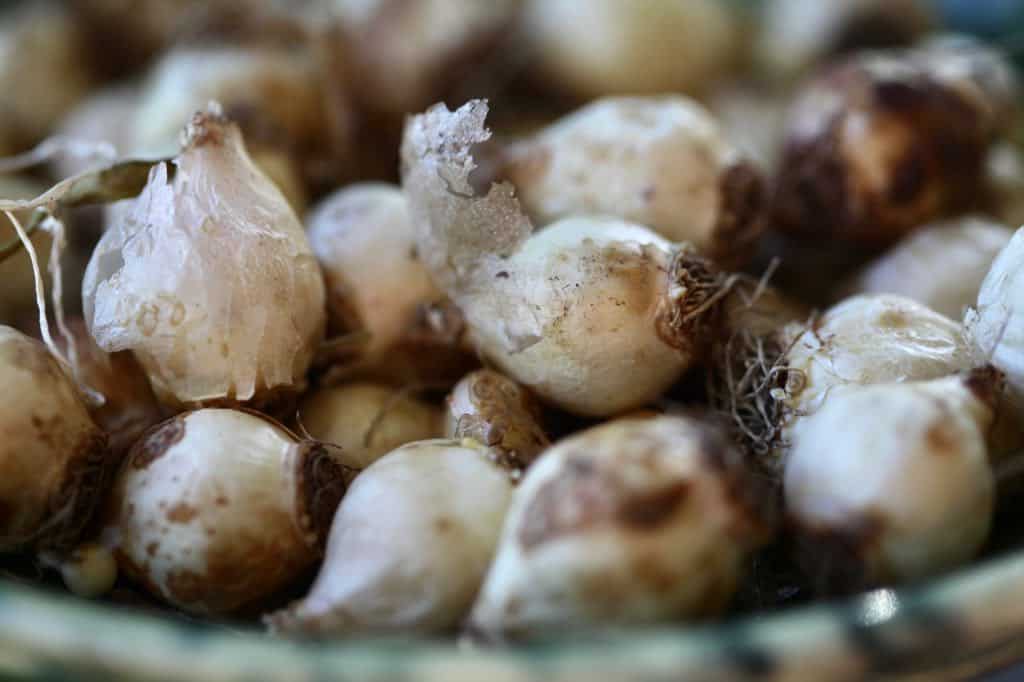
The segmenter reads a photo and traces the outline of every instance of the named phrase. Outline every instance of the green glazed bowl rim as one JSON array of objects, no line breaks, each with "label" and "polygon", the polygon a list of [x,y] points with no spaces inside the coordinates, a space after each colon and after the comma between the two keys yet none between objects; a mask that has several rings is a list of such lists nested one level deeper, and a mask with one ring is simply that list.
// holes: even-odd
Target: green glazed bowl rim
[{"label": "green glazed bowl rim", "polygon": [[875,590],[843,602],[818,604],[748,617],[717,625],[629,629],[565,636],[519,646],[479,648],[449,641],[398,639],[366,639],[319,643],[275,639],[256,631],[234,631],[221,626],[196,624],[89,602],[25,585],[0,581],[0,675],[24,679],[252,680],[415,680],[419,681],[620,680],[840,680],[882,676],[889,679],[962,679],[1024,655],[1024,551],[978,564],[919,587]]}]

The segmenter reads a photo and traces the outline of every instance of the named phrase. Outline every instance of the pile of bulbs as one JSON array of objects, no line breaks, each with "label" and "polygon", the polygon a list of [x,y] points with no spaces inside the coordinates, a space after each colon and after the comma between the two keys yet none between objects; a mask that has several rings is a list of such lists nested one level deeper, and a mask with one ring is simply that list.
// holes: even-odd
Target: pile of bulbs
[{"label": "pile of bulbs", "polygon": [[[922,40],[934,20],[919,2],[770,3],[754,44],[757,86],[735,79],[749,19],[713,0],[615,2],[523,1],[310,2],[297,12],[271,3],[180,3],[175,21],[153,0],[127,18],[125,54],[149,67],[146,79],[91,88],[121,69],[77,59],[76,45],[110,35],[109,2],[82,0],[65,7],[20,8],[0,24],[1,83],[24,94],[0,110],[0,153],[0,172],[46,162],[61,181],[45,192],[37,175],[0,174],[0,211],[19,239],[0,250],[0,554],[30,557],[81,596],[99,598],[131,588],[195,617],[257,619],[274,633],[332,637],[387,633],[465,633],[487,640],[529,637],[557,630],[712,619],[732,612],[758,576],[751,570],[763,552],[782,550],[808,595],[831,595],[935,577],[977,558],[991,532],[1000,478],[1024,443],[1024,229],[1014,232],[1024,191],[1024,161],[1009,141],[1017,89],[1011,68],[995,50],[966,40]],[[888,26],[900,47],[848,51],[857,23]],[[199,41],[176,38],[199,22]],[[32,80],[62,87],[19,88]]]}]

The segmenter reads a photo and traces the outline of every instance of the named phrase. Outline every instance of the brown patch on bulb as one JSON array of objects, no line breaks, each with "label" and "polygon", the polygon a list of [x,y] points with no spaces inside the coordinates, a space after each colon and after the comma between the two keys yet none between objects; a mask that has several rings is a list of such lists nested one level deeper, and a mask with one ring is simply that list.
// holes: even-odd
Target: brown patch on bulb
[{"label": "brown patch on bulb", "polygon": [[686,481],[680,481],[664,489],[655,491],[644,495],[632,497],[624,501],[618,512],[617,517],[624,525],[643,530],[656,528],[668,520],[684,502],[690,491],[690,483]]},{"label": "brown patch on bulb", "polygon": [[931,425],[925,432],[925,440],[929,447],[929,453],[936,455],[943,456],[956,454],[959,450],[960,440],[948,422],[938,422]]},{"label": "brown patch on bulb", "polygon": [[[829,71],[807,90],[818,95],[799,100],[793,120],[817,119],[810,135],[795,130],[787,139],[772,206],[774,223],[786,231],[823,240],[835,238],[884,247],[931,218],[969,209],[977,200],[985,155],[994,131],[986,103],[974,101],[954,85],[939,78],[936,65],[910,51],[901,56],[886,56],[883,64],[876,64],[877,54],[855,58]],[[837,99],[835,106],[826,107],[821,102]]]},{"label": "brown patch on bulb", "polygon": [[179,502],[170,508],[166,513],[167,520],[173,523],[188,523],[198,516],[198,509],[183,502]]},{"label": "brown patch on bulb", "polygon": [[700,426],[701,452],[705,466],[714,472],[719,481],[726,496],[735,512],[736,523],[729,530],[739,538],[748,538],[752,537],[766,539],[775,531],[779,514],[779,491],[769,478],[753,473],[744,455],[731,441],[726,428],[704,421],[697,422]]},{"label": "brown patch on bulb", "polygon": [[794,559],[818,594],[850,594],[875,587],[885,576],[878,575],[869,558],[879,543],[886,528],[886,523],[880,515],[868,512],[849,520],[841,527],[810,527],[791,519],[789,524],[792,531]]},{"label": "brown patch on bulb", "polygon": [[658,490],[637,492],[630,489],[628,483],[612,467],[596,465],[587,459],[570,455],[566,461],[564,470],[541,487],[524,513],[519,536],[520,545],[526,550],[573,533],[601,526],[618,527],[625,532],[644,533],[653,531],[668,522],[678,513],[688,497],[691,483],[687,481],[678,481]]},{"label": "brown patch on bulb", "polygon": [[767,198],[764,180],[758,170],[750,163],[744,161],[730,165],[719,179],[720,204],[716,224],[712,231],[713,239],[707,254],[718,263],[726,267],[737,267],[749,260],[758,239],[766,227],[765,213]]},{"label": "brown patch on bulb", "polygon": [[540,424],[540,407],[528,391],[511,380],[491,370],[479,370],[464,378],[463,382],[469,382],[469,396],[473,412],[459,416],[452,437],[458,439],[469,438],[489,447],[495,455],[499,465],[512,471],[524,471],[550,443]]},{"label": "brown patch on bulb", "polygon": [[1005,386],[1005,374],[990,364],[971,370],[964,375],[964,385],[977,399],[994,411],[1001,407],[1001,402]]},{"label": "brown patch on bulb", "polygon": [[180,414],[154,427],[135,444],[128,456],[129,463],[136,469],[145,469],[153,462],[164,454],[174,445],[184,438],[186,430],[185,420]]}]

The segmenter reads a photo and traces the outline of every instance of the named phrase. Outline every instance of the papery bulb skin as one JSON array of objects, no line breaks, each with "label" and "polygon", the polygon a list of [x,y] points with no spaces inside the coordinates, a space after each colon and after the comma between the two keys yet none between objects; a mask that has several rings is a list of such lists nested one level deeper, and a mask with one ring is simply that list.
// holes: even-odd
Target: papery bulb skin
[{"label": "papery bulb skin", "polygon": [[191,405],[224,402],[258,404],[300,387],[325,329],[325,294],[321,274],[301,224],[281,193],[250,160],[237,127],[215,112],[200,112],[188,126],[182,150],[171,167],[162,163],[153,168],[147,186],[128,211],[118,212],[119,221],[104,233],[87,268],[83,288],[85,319],[98,345],[107,352],[132,350],[145,369],[155,391],[164,403]]}]

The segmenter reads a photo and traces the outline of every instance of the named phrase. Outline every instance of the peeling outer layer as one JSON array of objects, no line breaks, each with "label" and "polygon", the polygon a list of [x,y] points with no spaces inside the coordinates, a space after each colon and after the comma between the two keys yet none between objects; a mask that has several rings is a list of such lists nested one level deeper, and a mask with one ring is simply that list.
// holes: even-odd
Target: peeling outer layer
[{"label": "peeling outer layer", "polygon": [[301,224],[281,193],[249,158],[237,127],[225,121],[218,111],[198,112],[186,130],[183,150],[175,160],[173,180],[166,163],[154,165],[145,188],[127,213],[104,233],[92,256],[83,281],[83,307],[88,328],[99,346],[107,352],[133,350],[161,401],[174,405],[192,405],[232,401],[256,404],[301,385],[325,329],[325,297],[322,277]]},{"label": "peeling outer layer", "polygon": [[1007,93],[1013,90],[1009,67],[982,47],[937,45],[907,51],[866,53],[841,64],[811,83],[798,97],[790,114],[785,149],[773,200],[773,220],[779,228],[821,241],[836,239],[876,245],[888,245],[917,226],[932,219],[970,208],[978,200],[987,150],[1007,118]]},{"label": "peeling outer layer", "polygon": [[312,567],[321,555],[329,521],[351,475],[335,462],[327,445],[301,440],[271,418],[251,412],[210,408],[178,415],[151,430],[133,449],[119,473],[102,533],[104,544],[114,550],[119,567],[154,595],[191,614],[225,614],[260,605]]},{"label": "peeling outer layer", "polygon": [[774,522],[771,499],[746,468],[742,457],[715,425],[691,418],[665,417],[614,420],[557,443],[529,469],[514,495],[498,550],[471,616],[471,628],[488,637],[530,635],[556,628],[648,623],[680,618],[701,619],[720,613],[729,603],[739,581],[747,553],[769,539]]},{"label": "peeling outer layer", "polygon": [[985,541],[992,519],[996,487],[986,448],[986,435],[995,418],[989,401],[998,391],[999,373],[987,368],[930,381],[839,387],[821,409],[797,423],[793,447],[786,459],[783,483],[786,512],[795,540],[796,558],[812,581],[822,592],[845,592],[883,584],[906,583],[942,573],[970,561]]},{"label": "peeling outer layer", "polygon": [[457,384],[447,399],[446,424],[446,436],[457,439],[470,438],[488,447],[502,465],[518,477],[550,443],[540,424],[540,408],[528,391],[511,380],[491,370],[483,369],[470,374]]},{"label": "peeling outer layer", "polygon": [[666,390],[684,370],[696,362],[708,339],[683,337],[686,333],[708,331],[723,293],[712,290],[718,278],[708,261],[681,256],[676,246],[648,228],[612,217],[580,216],[561,219],[535,234],[508,184],[494,184],[485,196],[475,196],[469,177],[475,166],[471,148],[490,137],[483,125],[487,109],[483,101],[472,101],[453,113],[440,104],[408,121],[403,147],[403,183],[418,234],[419,251],[436,282],[463,313],[472,343],[491,364],[550,404],[581,416],[608,416],[649,404]]}]

